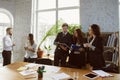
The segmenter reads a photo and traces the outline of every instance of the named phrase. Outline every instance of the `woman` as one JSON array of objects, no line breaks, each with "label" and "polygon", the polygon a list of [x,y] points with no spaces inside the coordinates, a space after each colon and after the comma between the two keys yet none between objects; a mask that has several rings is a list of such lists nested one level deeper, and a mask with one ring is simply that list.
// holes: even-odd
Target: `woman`
[{"label": "woman", "polygon": [[103,56],[103,41],[100,33],[100,29],[98,25],[96,24],[92,24],[89,28],[89,32],[88,43],[86,43],[85,42],[84,47],[86,47],[88,51],[87,52],[87,60],[88,64],[92,67],[89,69],[103,69],[101,68],[105,66],[105,62]]},{"label": "woman", "polygon": [[29,34],[28,37],[28,44],[27,42],[25,47],[24,47],[26,51],[25,57],[24,58],[24,62],[35,62],[35,61],[37,57],[37,55],[36,50],[37,46],[34,41],[34,37],[33,34]]},{"label": "woman", "polygon": [[83,46],[83,45],[86,41],[81,30],[80,29],[76,29],[74,32],[73,37],[73,43],[71,47],[72,47],[72,50],[69,57],[69,66],[72,67],[80,68],[84,66],[85,64],[85,50]]}]

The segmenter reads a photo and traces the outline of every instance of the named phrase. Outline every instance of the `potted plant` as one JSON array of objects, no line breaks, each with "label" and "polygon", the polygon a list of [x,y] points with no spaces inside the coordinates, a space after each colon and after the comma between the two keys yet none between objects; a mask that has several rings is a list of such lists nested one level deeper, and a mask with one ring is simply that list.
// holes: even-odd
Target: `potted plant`
[{"label": "potted plant", "polygon": [[43,78],[43,72],[47,72],[45,71],[44,70],[45,67],[43,65],[42,67],[38,67],[37,74],[38,72],[38,80],[42,78]]}]

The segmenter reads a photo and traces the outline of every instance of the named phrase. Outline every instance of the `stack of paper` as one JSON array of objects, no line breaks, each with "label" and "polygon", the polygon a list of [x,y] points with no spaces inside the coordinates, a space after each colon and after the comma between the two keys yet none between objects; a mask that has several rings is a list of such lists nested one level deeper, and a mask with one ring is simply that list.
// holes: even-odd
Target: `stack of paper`
[{"label": "stack of paper", "polygon": [[64,73],[58,73],[60,74],[56,74],[51,77],[55,80],[58,80],[70,78],[70,76]]},{"label": "stack of paper", "polygon": [[105,72],[102,70],[93,70],[93,72],[97,74],[101,77],[110,77],[114,75],[108,74],[110,73]]},{"label": "stack of paper", "polygon": [[22,74],[21,75],[25,76],[29,75],[37,73],[35,72],[37,71],[29,70],[25,70],[18,73]]}]

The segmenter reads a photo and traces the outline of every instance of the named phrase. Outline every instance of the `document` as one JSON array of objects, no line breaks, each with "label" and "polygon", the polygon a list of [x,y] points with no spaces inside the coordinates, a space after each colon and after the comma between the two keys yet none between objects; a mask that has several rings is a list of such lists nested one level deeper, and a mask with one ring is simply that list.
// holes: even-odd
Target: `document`
[{"label": "document", "polygon": [[56,45],[62,45],[66,47],[71,50],[71,47],[70,47],[66,44],[65,43],[55,42]]},{"label": "document", "polygon": [[56,73],[62,68],[51,66],[46,66],[45,69],[45,71],[55,73]]},{"label": "document", "polygon": [[51,77],[55,80],[60,80],[70,78],[70,76],[64,73],[58,73],[60,74],[56,74]]},{"label": "document", "polygon": [[30,70],[26,70],[19,72],[21,75],[25,76],[33,74],[36,74],[36,71]]},{"label": "document", "polygon": [[92,72],[96,73],[97,74],[101,77],[109,77],[114,76],[102,70],[93,70]]},{"label": "document", "polygon": [[16,70],[20,71],[27,70],[29,68],[25,66],[21,66],[23,67],[20,67]]},{"label": "document", "polygon": [[30,68],[38,66],[38,64],[31,63],[26,65],[25,66]]}]

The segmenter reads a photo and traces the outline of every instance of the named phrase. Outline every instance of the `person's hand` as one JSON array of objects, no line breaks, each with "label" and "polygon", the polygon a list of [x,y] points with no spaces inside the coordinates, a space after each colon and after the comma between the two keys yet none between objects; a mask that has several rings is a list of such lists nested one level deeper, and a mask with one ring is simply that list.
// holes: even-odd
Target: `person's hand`
[{"label": "person's hand", "polygon": [[24,47],[25,50],[28,50],[28,47]]},{"label": "person's hand", "polygon": [[86,43],[82,45],[84,45],[84,47],[91,47],[91,44],[90,43]]},{"label": "person's hand", "polygon": [[88,47],[86,42],[85,44],[83,44],[84,47]]},{"label": "person's hand", "polygon": [[61,45],[59,46],[65,51],[67,51],[67,48]]},{"label": "person's hand", "polygon": [[84,50],[85,52],[84,48],[79,48],[79,51],[83,52]]},{"label": "person's hand", "polygon": [[17,44],[13,43],[13,47],[14,46]]},{"label": "person's hand", "polygon": [[91,71],[93,70],[93,68],[90,64],[86,64],[86,68]]},{"label": "person's hand", "polygon": [[87,47],[91,47],[91,44],[89,43],[87,43]]}]

